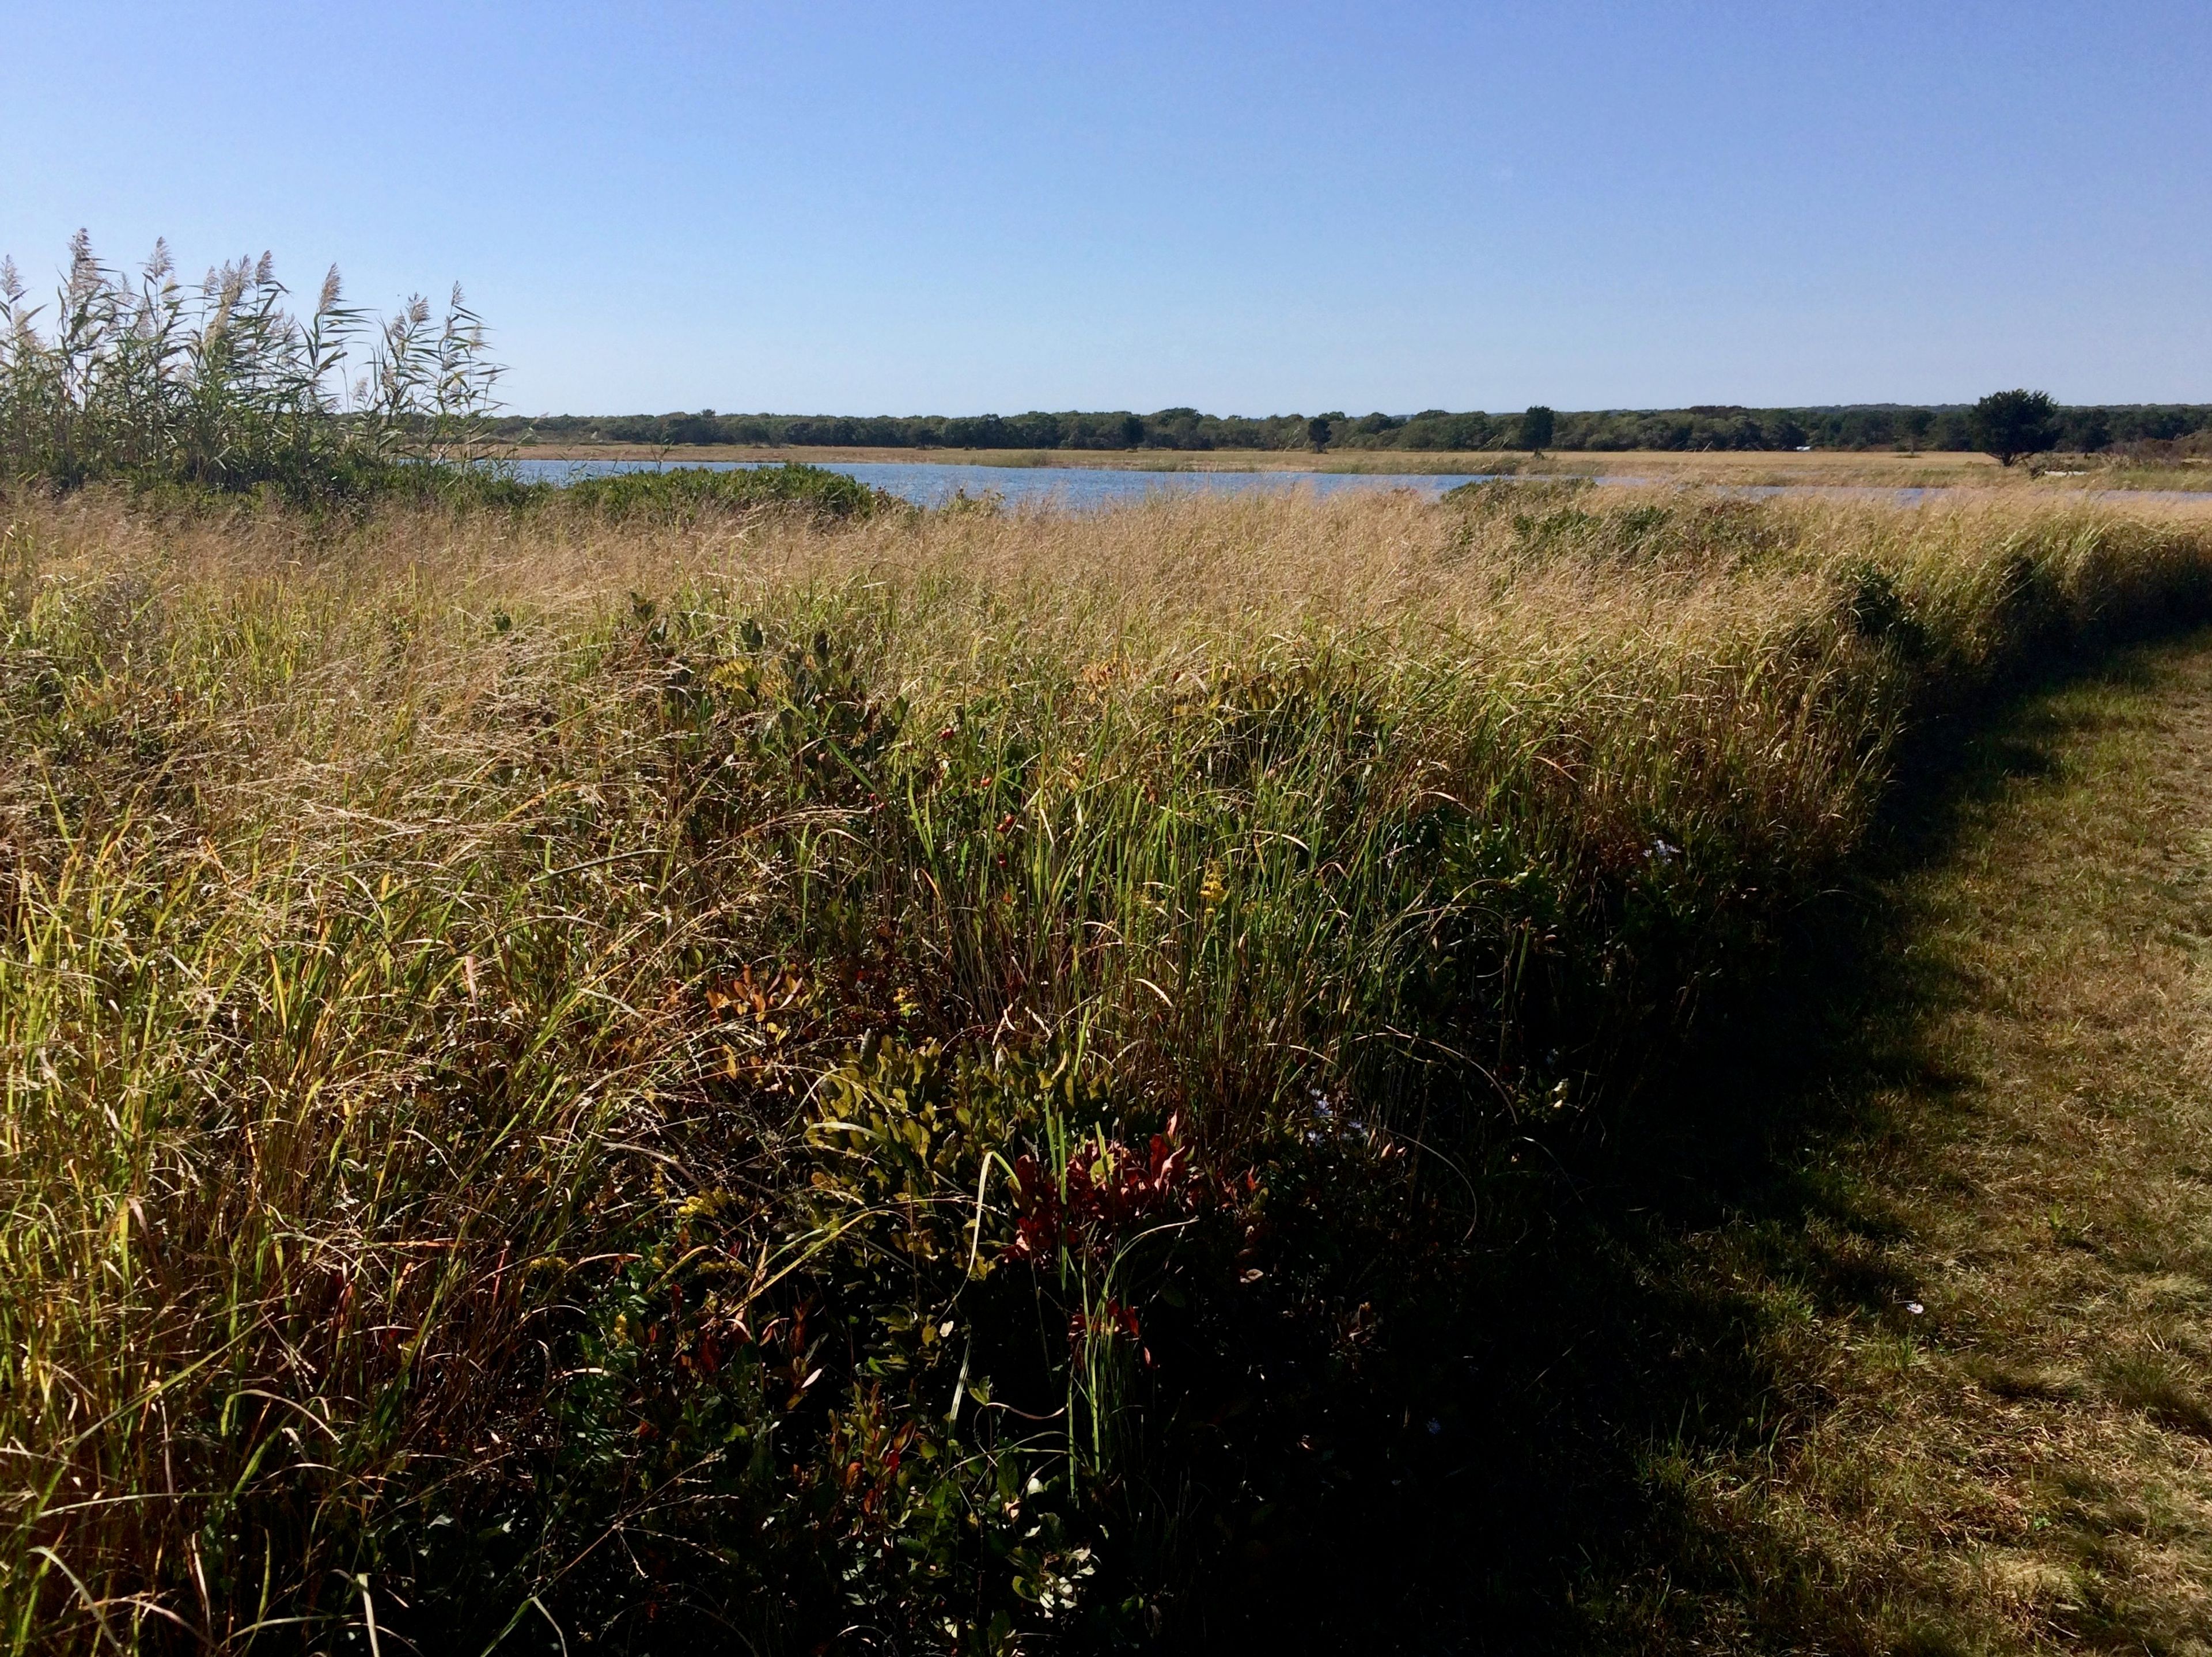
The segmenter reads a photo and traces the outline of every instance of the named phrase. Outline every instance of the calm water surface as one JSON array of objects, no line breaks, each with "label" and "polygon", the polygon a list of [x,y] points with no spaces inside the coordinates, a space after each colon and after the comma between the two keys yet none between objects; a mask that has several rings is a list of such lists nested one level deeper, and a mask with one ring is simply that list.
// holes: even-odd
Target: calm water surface
[{"label": "calm water surface", "polygon": [[[963,492],[971,497],[996,493],[1010,505],[1048,504],[1079,509],[1120,504],[1160,494],[1284,492],[1304,487],[1322,495],[1346,490],[1409,489],[1431,495],[1486,475],[1360,474],[1304,471],[1246,472],[1158,472],[1069,467],[1015,468],[975,464],[823,462],[815,463],[918,505],[933,507]],[[526,480],[563,483],[581,477],[665,468],[653,461],[574,461],[520,459],[512,463],[518,476]],[[773,463],[669,463],[726,471]]]},{"label": "calm water surface", "polygon": [[[1283,493],[1303,488],[1324,496],[1348,490],[1407,489],[1431,496],[1461,484],[1510,474],[1363,474],[1306,470],[1176,472],[1077,467],[1009,467],[959,464],[824,462],[813,463],[922,507],[936,507],[963,493],[971,498],[995,493],[1010,506],[1047,505],[1080,510],[1135,501],[1152,495],[1201,493]],[[517,459],[508,463],[523,480],[565,483],[580,477],[690,466],[717,470],[744,470],[773,462],[681,462]],[[1863,484],[1717,485],[1730,493],[1755,498],[1806,494],[1832,497],[1857,495],[1911,506],[1936,501],[1957,491],[1947,486],[1887,489]],[[2087,497],[2208,504],[2212,495],[2167,491],[2083,491]],[[1601,476],[1592,480],[1600,485],[1633,486],[1654,482],[1644,477]]]}]

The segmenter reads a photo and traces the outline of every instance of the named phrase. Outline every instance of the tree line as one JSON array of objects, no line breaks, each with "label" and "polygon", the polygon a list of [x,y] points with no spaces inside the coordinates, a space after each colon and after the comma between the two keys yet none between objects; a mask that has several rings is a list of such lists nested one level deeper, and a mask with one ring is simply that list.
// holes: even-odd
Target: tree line
[{"label": "tree line", "polygon": [[[1767,409],[1708,404],[1674,410],[1557,411],[1540,407],[1510,414],[1426,410],[1414,414],[1218,416],[1182,406],[1154,411],[1034,411],[1016,415],[876,416],[719,414],[714,410],[609,416],[556,416],[501,420],[496,434],[508,441],[633,443],[673,446],[707,445],[1066,450],[1361,450],[1443,451],[1558,449],[1587,451],[1982,450],[1988,445],[1974,404],[1875,404]],[[2045,447],[2078,453],[2185,440],[2212,430],[2212,404],[2053,405]]]}]

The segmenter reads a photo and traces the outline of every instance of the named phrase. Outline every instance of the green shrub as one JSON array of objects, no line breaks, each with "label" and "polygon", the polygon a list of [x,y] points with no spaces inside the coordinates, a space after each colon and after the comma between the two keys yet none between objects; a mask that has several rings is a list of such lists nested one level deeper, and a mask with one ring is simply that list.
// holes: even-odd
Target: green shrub
[{"label": "green shrub", "polygon": [[680,520],[716,512],[769,507],[791,507],[830,519],[864,518],[896,501],[845,474],[803,464],[790,463],[781,465],[718,470],[694,467],[629,471],[580,479],[565,487],[564,496],[573,505],[615,515],[637,515]]}]

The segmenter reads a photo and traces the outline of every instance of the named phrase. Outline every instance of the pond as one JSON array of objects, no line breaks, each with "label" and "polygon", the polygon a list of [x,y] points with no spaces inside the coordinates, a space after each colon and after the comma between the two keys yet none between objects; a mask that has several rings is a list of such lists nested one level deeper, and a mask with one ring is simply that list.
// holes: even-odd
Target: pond
[{"label": "pond", "polygon": [[[814,462],[917,505],[937,507],[962,491],[971,498],[994,493],[1011,506],[1048,504],[1079,510],[1129,502],[1158,494],[1283,492],[1303,488],[1324,495],[1346,490],[1407,489],[1431,495],[1489,475],[1367,474],[1306,471],[1146,471],[1076,467],[1014,467],[957,464]],[[651,461],[586,461],[519,459],[509,462],[519,477],[563,484],[580,477],[662,469],[663,464]],[[769,463],[730,462],[684,462],[676,464],[726,471]]]},{"label": "pond", "polygon": [[[936,507],[963,492],[971,498],[994,493],[1011,506],[1046,505],[1079,510],[1128,503],[1159,494],[1285,492],[1304,488],[1322,496],[1348,490],[1407,489],[1433,496],[1458,485],[1513,474],[1375,474],[1301,470],[1249,471],[1154,471],[1105,468],[826,461],[813,463],[922,507]],[[1722,492],[1752,498],[1796,495],[1857,497],[1916,507],[1969,492],[1952,486],[1886,487],[1875,484],[1709,484]],[[521,479],[562,484],[584,476],[686,467],[728,471],[780,462],[563,460],[517,458],[506,462]],[[2212,505],[2212,494],[2150,490],[2081,490],[2081,499]],[[1632,476],[1599,476],[1589,480],[1600,485],[1637,486],[1657,481]]]}]

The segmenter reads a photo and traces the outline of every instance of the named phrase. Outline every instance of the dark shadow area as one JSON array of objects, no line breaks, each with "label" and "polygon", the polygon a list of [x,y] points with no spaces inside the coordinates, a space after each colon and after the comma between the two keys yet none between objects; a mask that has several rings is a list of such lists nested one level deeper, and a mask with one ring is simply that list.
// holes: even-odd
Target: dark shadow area
[{"label": "dark shadow area", "polygon": [[[1431,1326],[1397,1332],[1394,1395],[1367,1398],[1368,1421],[1336,1441],[1345,1464],[1304,1513],[1230,1549],[1173,1630],[1178,1650],[1431,1653],[1854,1649],[1865,1624],[1822,1597],[1821,1578],[1712,1533],[1650,1468],[1655,1452],[1679,1451],[1679,1466],[1772,1442],[1807,1393],[1772,1360],[1776,1284],[1817,1312],[1853,1310],[1904,1326],[1911,1284],[1891,1280],[1873,1247],[1894,1227],[1852,1173],[1882,1140],[1879,1095],[1902,1085],[1937,1101],[1960,1084],[1924,1051],[1929,1016],[1964,992],[1937,964],[1905,947],[1915,915],[1899,895],[1909,877],[1951,857],[1975,813],[2019,780],[2051,777],[2065,730],[2045,695],[2069,683],[2141,682],[2142,662],[2122,652],[2102,662],[2068,659],[1923,733],[1902,756],[1887,815],[1845,882],[1795,916],[1763,970],[1703,1012],[1701,1033],[1662,1081],[1610,1120],[1509,1150],[1498,1161],[1467,1279]],[[1717,1234],[1741,1272],[1716,1269]]]}]

